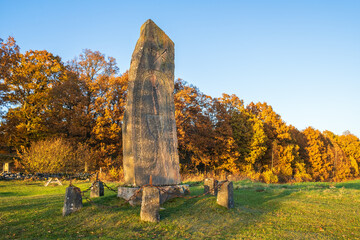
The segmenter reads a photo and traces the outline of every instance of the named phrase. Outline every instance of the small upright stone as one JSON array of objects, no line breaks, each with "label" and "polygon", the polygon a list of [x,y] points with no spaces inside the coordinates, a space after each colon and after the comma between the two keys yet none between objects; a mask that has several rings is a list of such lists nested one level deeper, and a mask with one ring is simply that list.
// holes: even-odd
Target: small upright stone
[{"label": "small upright stone", "polygon": [[224,181],[219,183],[219,187],[217,195],[217,204],[218,204],[225,207],[229,209],[234,207],[233,190],[233,183],[228,181]]},{"label": "small upright stone", "polygon": [[160,220],[159,209],[160,211],[160,193],[159,189],[155,187],[150,186],[148,187],[144,187],[143,190],[142,195],[141,212],[140,214],[141,220],[151,222],[159,222]]},{"label": "small upright stone", "polygon": [[204,193],[210,194],[211,195],[215,195],[216,197],[217,193],[218,188],[217,190],[218,181],[212,178],[206,178],[204,181]]},{"label": "small upright stone", "polygon": [[90,197],[92,198],[97,197],[104,196],[104,186],[102,182],[101,181],[98,181],[94,182],[91,188]]},{"label": "small upright stone", "polygon": [[79,210],[83,207],[82,200],[81,191],[78,187],[70,186],[66,188],[66,190],[64,203],[63,212],[63,216],[69,215],[69,214]]}]

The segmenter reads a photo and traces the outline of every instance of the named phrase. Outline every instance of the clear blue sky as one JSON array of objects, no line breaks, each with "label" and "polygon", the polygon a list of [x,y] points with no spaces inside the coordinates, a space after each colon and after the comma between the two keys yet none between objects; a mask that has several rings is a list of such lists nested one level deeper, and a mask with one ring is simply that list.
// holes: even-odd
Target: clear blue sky
[{"label": "clear blue sky", "polygon": [[14,37],[23,52],[30,49],[47,50],[61,57],[65,62],[80,54],[83,49],[98,50],[106,55],[116,57],[121,73],[129,68],[131,55],[138,37],[140,26],[149,18],[153,19],[170,37],[175,43],[175,78],[181,78],[198,87],[206,94],[217,97],[223,93],[236,94],[247,103],[265,101],[272,105],[275,111],[282,116],[283,120],[301,130],[309,126],[322,130],[329,130],[339,134],[348,129],[360,138],[360,0],[297,0],[199,1],[89,1],[72,0],[68,1],[32,1],[0,0],[0,38]]}]

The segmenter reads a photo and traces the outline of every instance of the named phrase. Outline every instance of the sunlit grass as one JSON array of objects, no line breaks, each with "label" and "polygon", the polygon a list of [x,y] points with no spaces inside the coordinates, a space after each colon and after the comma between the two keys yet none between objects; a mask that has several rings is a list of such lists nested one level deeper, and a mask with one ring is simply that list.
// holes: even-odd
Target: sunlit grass
[{"label": "sunlit grass", "polygon": [[[217,205],[215,196],[207,196],[191,199],[175,199],[165,203],[161,212],[161,222],[157,224],[141,222],[139,217],[140,207],[118,206],[124,201],[116,198],[116,193],[105,189],[105,196],[94,200],[101,208],[84,201],[84,206],[82,210],[66,217],[61,215],[66,186],[54,186],[44,187],[42,182],[22,182],[18,181],[0,182],[0,238],[9,239],[77,239],[83,238],[122,239],[151,238],[174,239],[238,239],[242,238],[249,239],[330,239],[338,238],[353,239],[360,238],[360,180],[334,184],[335,188],[329,188],[333,184],[327,183],[270,184],[270,185],[245,180],[234,183],[235,209],[228,210]],[[202,193],[203,189],[201,185],[190,187],[193,195]],[[89,187],[91,183],[83,182],[74,184],[84,190]],[[108,184],[113,187],[117,184]]]}]

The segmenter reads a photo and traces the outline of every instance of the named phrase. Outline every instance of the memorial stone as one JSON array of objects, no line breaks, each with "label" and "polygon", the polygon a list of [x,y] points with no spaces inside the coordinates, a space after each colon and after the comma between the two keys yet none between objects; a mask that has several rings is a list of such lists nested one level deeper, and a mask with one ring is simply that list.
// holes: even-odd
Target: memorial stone
[{"label": "memorial stone", "polygon": [[149,19],[141,26],[140,35],[133,53],[129,73],[129,81],[125,112],[123,123],[123,162],[125,183],[132,186],[141,186],[149,183],[149,176],[152,175],[152,181],[154,185],[174,185],[180,183],[179,160],[177,149],[178,144],[177,139],[173,90],[174,90],[174,44],[171,40],[153,21]]}]

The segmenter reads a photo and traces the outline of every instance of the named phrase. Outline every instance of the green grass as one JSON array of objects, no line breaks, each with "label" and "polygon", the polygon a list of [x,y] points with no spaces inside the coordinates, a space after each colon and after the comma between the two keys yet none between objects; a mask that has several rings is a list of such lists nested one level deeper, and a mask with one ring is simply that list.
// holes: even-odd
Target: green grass
[{"label": "green grass", "polygon": [[[235,209],[228,210],[216,204],[216,198],[212,196],[207,196],[191,199],[174,199],[167,202],[162,206],[166,209],[160,211],[161,219],[160,223],[149,223],[140,221],[140,207],[118,206],[124,201],[117,198],[115,193],[105,189],[105,196],[94,200],[97,205],[105,206],[100,208],[83,200],[84,206],[81,210],[66,217],[61,216],[66,186],[52,186],[44,187],[42,182],[0,181],[0,239],[129,239],[150,239],[154,238],[167,239],[339,239],[360,239],[360,180],[341,183],[335,184],[335,188],[329,188],[330,183],[310,183],[270,185],[248,181],[234,182],[234,189]],[[202,193],[204,187],[200,185],[191,187],[192,196]],[[83,190],[90,186],[90,182],[74,183]],[[108,184],[114,186],[117,184]]]}]

